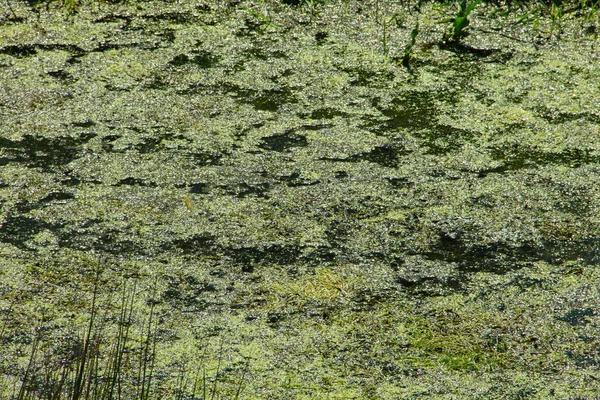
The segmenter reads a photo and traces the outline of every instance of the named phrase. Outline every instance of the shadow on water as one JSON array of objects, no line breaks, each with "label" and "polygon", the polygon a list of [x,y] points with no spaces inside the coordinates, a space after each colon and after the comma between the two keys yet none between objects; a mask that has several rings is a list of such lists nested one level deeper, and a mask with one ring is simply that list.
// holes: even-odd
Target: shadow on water
[{"label": "shadow on water", "polygon": [[402,97],[395,98],[390,104],[383,104],[382,100],[376,97],[372,101],[372,105],[388,118],[386,122],[387,128],[394,131],[403,128],[408,128],[416,130],[431,128],[435,127],[435,116],[438,114],[433,93],[414,91],[403,93]]},{"label": "shadow on water", "polygon": [[[264,111],[277,112],[283,104],[294,104],[298,102],[291,89],[284,87],[275,89],[261,90],[242,88],[237,85],[232,84],[208,85],[199,83],[190,85],[185,89],[176,92],[181,95],[204,94],[210,94],[219,93],[230,96],[242,103],[252,105],[257,111]],[[160,80],[149,85],[152,87],[160,87],[162,84]]]},{"label": "shadow on water", "polygon": [[174,248],[181,250],[184,254],[209,257],[236,265],[241,266],[243,272],[253,272],[255,267],[261,265],[271,265],[275,264],[284,265],[294,264],[300,258],[302,251],[302,247],[295,245],[272,244],[261,247],[225,247],[217,243],[217,238],[207,233],[208,234],[195,235],[189,238],[179,239],[169,243],[164,246],[164,250],[170,251]]},{"label": "shadow on water", "polygon": [[495,168],[479,171],[479,176],[484,177],[491,173],[502,173],[508,171],[513,171],[545,165],[562,165],[575,168],[588,164],[597,163],[599,158],[592,150],[575,148],[570,149],[566,149],[560,152],[552,153],[529,147],[516,144],[493,149],[491,149],[491,155],[494,160],[502,161],[503,165]]},{"label": "shadow on water", "polygon": [[365,161],[380,165],[384,167],[397,168],[402,156],[411,153],[400,146],[382,145],[383,146],[378,146],[367,152],[358,153],[345,158],[325,157],[319,158],[322,160],[336,162],[358,162]]},{"label": "shadow on water", "polygon": [[265,137],[264,137],[259,147],[267,150],[279,152],[286,152],[293,148],[300,147],[304,147],[308,145],[307,141],[306,136],[295,134],[294,130],[290,130],[283,134]]},{"label": "shadow on water", "polygon": [[281,182],[284,182],[288,187],[292,187],[311,186],[319,184],[321,181],[318,179],[312,179],[303,177],[299,172],[296,171],[289,175],[280,175],[276,178]]},{"label": "shadow on water", "polygon": [[423,145],[427,149],[426,154],[440,155],[460,149],[465,142],[472,139],[473,133],[469,130],[437,123],[435,116],[439,114],[436,104],[436,98],[433,93],[411,91],[404,93],[402,97],[395,98],[390,104],[384,104],[380,98],[372,99],[372,105],[380,111],[388,120],[382,123],[376,123],[375,130],[379,132],[396,132],[400,130],[408,131],[413,136],[421,140]]},{"label": "shadow on water", "polygon": [[253,196],[266,199],[271,198],[267,193],[271,186],[269,183],[251,183],[242,182],[234,184],[223,186],[218,186],[225,190],[227,194],[232,195],[238,198],[245,198],[249,196]]},{"label": "shadow on water", "polygon": [[78,137],[69,137],[47,138],[30,135],[26,135],[20,140],[13,140],[0,138],[0,146],[3,150],[4,154],[0,159],[0,166],[15,162],[16,163],[22,163],[30,167],[40,168],[44,171],[56,172],[55,169],[65,165],[78,158],[82,150],[81,146],[86,143],[91,139],[97,136],[94,132],[87,132]]},{"label": "shadow on water", "polygon": [[596,124],[600,124],[600,115],[589,112],[572,113],[566,112],[558,112],[542,107],[538,107],[536,110],[538,116],[553,124],[560,124],[582,120],[587,122]]},{"label": "shadow on water", "polygon": [[[0,241],[2,242],[9,243],[23,250],[31,250],[30,246],[25,243],[30,240],[39,233],[44,230],[48,230],[55,233],[60,231],[64,224],[55,224],[49,223],[40,219],[29,217],[22,215],[8,217],[0,226]],[[32,208],[36,208],[39,206],[35,206]]]},{"label": "shadow on water", "polygon": [[37,55],[38,50],[47,51],[66,51],[78,55],[86,54],[87,52],[77,45],[69,44],[45,44],[37,43],[33,44],[11,45],[0,48],[0,54],[6,54],[18,58],[22,58]]},{"label": "shadow on water", "polygon": [[219,57],[206,50],[199,50],[191,53],[193,53],[190,57],[186,54],[180,54],[174,57],[169,63],[175,67],[179,67],[188,64],[193,64],[198,66],[201,68],[209,68],[214,66],[219,61]]},{"label": "shadow on water", "polygon": [[457,263],[461,272],[492,272],[502,274],[509,271],[529,266],[538,261],[543,261],[553,265],[560,265],[569,261],[576,261],[588,265],[600,265],[600,238],[589,238],[573,241],[546,241],[540,244],[525,243],[519,246],[513,246],[502,242],[498,242],[481,245],[466,245],[459,239],[454,239],[445,234],[441,234],[438,244],[432,247],[430,251],[423,254],[429,260]]}]

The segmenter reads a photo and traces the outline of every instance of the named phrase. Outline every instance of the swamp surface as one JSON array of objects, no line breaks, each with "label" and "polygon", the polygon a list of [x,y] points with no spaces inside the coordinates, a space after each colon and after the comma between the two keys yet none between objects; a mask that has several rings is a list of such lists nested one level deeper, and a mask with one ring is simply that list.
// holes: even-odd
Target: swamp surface
[{"label": "swamp surface", "polygon": [[[438,22],[456,13],[454,5],[424,4],[421,11],[392,1],[275,2],[194,0],[185,2],[85,3],[72,13],[54,3],[29,6],[11,1],[13,10],[2,10],[0,30],[0,399],[76,398],[210,399],[591,398],[600,392],[600,270],[600,55],[597,16],[569,14],[556,19],[517,9],[505,13],[482,3],[473,11],[467,37],[448,41],[449,24]],[[400,63],[418,17],[420,30],[407,68]]]}]

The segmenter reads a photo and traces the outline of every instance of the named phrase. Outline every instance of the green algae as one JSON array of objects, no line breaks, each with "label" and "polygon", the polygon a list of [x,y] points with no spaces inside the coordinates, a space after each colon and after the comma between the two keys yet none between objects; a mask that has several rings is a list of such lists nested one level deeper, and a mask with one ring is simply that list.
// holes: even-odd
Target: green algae
[{"label": "green algae", "polygon": [[[151,397],[280,398],[557,398],[594,396],[598,389],[597,276],[599,235],[598,100],[597,40],[580,29],[588,20],[560,30],[545,20],[531,28],[482,18],[488,4],[473,10],[469,36],[454,44],[442,43],[444,10],[424,4],[409,72],[398,64],[417,16],[396,4],[337,2],[299,6],[198,1],[183,5],[161,2],[83,5],[76,15],[40,10],[39,22],[29,8],[14,7],[25,20],[10,20],[0,27],[0,116],[2,131],[0,161],[0,256],[1,330],[0,397],[16,398],[36,336],[42,339],[35,365],[39,374],[57,383],[62,373],[70,380],[91,314],[95,268],[101,269],[98,299],[105,314],[96,326],[99,368],[105,368],[123,327],[119,306],[124,298],[132,302],[131,334],[122,374],[125,397],[139,394],[134,379],[153,339]],[[388,54],[381,52],[382,21],[397,13],[399,28],[387,32]],[[24,383],[34,398],[48,394],[41,378]]]}]

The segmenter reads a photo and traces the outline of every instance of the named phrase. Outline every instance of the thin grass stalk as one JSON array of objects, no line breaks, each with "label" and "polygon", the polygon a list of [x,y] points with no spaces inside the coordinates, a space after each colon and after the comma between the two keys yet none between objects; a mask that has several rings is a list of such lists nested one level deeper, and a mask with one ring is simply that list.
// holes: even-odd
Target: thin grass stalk
[{"label": "thin grass stalk", "polygon": [[154,297],[156,286],[156,281],[150,302],[150,310],[148,318],[148,323],[146,331],[146,338],[144,342],[144,347],[140,357],[141,386],[141,391],[139,397],[142,400],[147,400],[148,394],[145,389],[147,369],[148,355],[150,345],[150,341],[153,318],[155,303],[156,303]]},{"label": "thin grass stalk", "polygon": [[186,375],[186,364],[185,359],[182,363],[177,380],[177,385],[176,389],[177,395],[176,400],[183,400],[184,387],[185,387],[184,383]]},{"label": "thin grass stalk", "polygon": [[151,390],[151,387],[156,358],[156,350],[157,338],[155,333],[153,336],[153,341],[151,358],[151,362],[148,380],[147,383],[147,389],[146,394],[147,392],[147,398],[149,398]]},{"label": "thin grass stalk", "polygon": [[242,371],[242,376],[238,385],[234,399],[234,400],[238,400],[241,394],[243,387],[245,376],[249,368],[249,359],[246,359],[246,360],[243,372]]},{"label": "thin grass stalk", "polygon": [[[116,387],[118,398],[121,398],[121,380],[120,376],[124,350],[127,344],[131,323],[132,322],[133,306],[136,294],[137,286],[137,280],[134,280],[131,297],[130,297],[128,306],[127,307],[126,282],[124,282],[122,298],[121,313],[119,323],[119,329],[116,347],[114,357],[114,362],[112,374],[110,381],[109,399],[113,398],[114,391]],[[125,324],[125,330],[122,329]]]},{"label": "thin grass stalk", "polygon": [[[101,353],[100,349],[102,341],[102,334],[110,307],[112,300],[112,295],[109,295],[104,308],[104,313],[100,319],[100,323],[96,330],[93,341],[94,345],[94,354],[91,359],[92,361],[89,369],[89,377],[86,388],[85,400],[89,400],[91,395],[92,400],[100,399],[100,393],[98,390],[98,384],[100,377],[100,359]],[[93,387],[91,386],[93,381]]]},{"label": "thin grass stalk", "polygon": [[217,368],[214,380],[213,381],[213,386],[211,392],[211,400],[213,400],[216,394],[218,380],[219,378],[221,363],[222,359],[223,339],[221,338],[219,350],[218,355],[218,359]]},{"label": "thin grass stalk", "polygon": [[32,348],[29,359],[26,369],[18,395],[17,400],[25,400],[25,395],[27,394],[27,390],[26,386],[29,379],[29,375],[32,369],[38,347],[40,341],[42,329],[43,317],[39,324],[35,329],[35,333],[34,340],[32,344]]},{"label": "thin grass stalk", "polygon": [[[12,313],[13,308],[16,303],[18,298],[21,296],[17,295],[12,298],[6,313],[7,315],[11,315]],[[7,330],[8,323],[5,322],[0,329],[0,340],[1,342],[4,337],[5,333]]]},{"label": "thin grass stalk", "polygon": [[[120,311],[119,316],[118,325],[117,340],[109,357],[107,372],[108,379],[106,385],[106,389],[102,391],[102,394],[107,391],[107,398],[112,399],[116,383],[116,377],[119,360],[118,361],[121,343],[123,337],[124,325],[126,317],[127,307],[127,300],[126,291],[127,281],[125,280],[122,287]],[[100,398],[104,398],[102,395]]]},{"label": "thin grass stalk", "polygon": [[96,302],[98,291],[98,286],[100,271],[101,259],[99,259],[97,263],[95,272],[93,292],[89,323],[86,331],[84,335],[84,341],[83,350],[79,361],[72,399],[75,400],[79,400],[82,394],[84,381],[83,381],[86,370],[85,369],[87,363],[90,344],[96,313]]},{"label": "thin grass stalk", "polygon": [[207,354],[207,346],[205,345],[203,349],[203,353],[200,362],[201,368],[199,365],[197,369],[196,368],[196,373],[194,381],[193,389],[192,390],[192,397],[196,399],[196,391],[198,388],[198,384],[200,380],[200,375],[201,369],[203,374],[202,380],[203,378],[203,392],[202,399],[206,399],[206,387],[204,362]]}]

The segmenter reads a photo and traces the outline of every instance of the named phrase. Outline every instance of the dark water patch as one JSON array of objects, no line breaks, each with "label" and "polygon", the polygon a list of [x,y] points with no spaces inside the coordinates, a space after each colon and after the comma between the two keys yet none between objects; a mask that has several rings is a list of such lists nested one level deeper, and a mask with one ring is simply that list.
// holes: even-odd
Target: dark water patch
[{"label": "dark water patch", "polygon": [[[600,349],[596,349],[583,355],[577,354],[573,351],[569,350],[565,353],[569,359],[575,361],[577,366],[581,368],[592,368],[596,369],[600,364]],[[587,398],[579,397],[573,399],[580,400],[587,400]]]},{"label": "dark water patch", "polygon": [[45,44],[35,43],[33,44],[11,45],[3,47],[0,47],[0,54],[6,54],[18,58],[22,58],[32,56],[37,54],[38,50],[49,51],[58,51],[62,50],[79,55],[87,53],[80,47],[72,44]]},{"label": "dark water patch", "polygon": [[[85,247],[79,247],[81,250],[86,248],[98,250],[104,252],[117,256],[122,256],[126,254],[132,255],[135,254],[142,254],[147,253],[131,240],[120,237],[121,232],[115,231],[111,232],[106,232],[99,236],[98,240],[94,242],[94,245],[90,244],[84,244]],[[71,242],[71,246],[66,247],[73,247],[74,242]],[[78,244],[81,246],[81,240]],[[67,235],[64,235],[61,239],[62,239]]]},{"label": "dark water patch", "polygon": [[377,118],[372,116],[363,116],[361,119],[362,123],[358,127],[362,129],[373,133],[378,136],[385,136],[389,133],[395,133],[390,128],[390,121],[381,121],[381,118]]},{"label": "dark water patch", "polygon": [[539,278],[535,278],[526,276],[520,276],[510,281],[510,285],[518,288],[522,291],[532,288],[543,288],[544,284],[544,280]]},{"label": "dark water patch", "polygon": [[[156,135],[146,136],[141,139],[139,144],[135,145],[137,151],[142,154],[157,153],[160,148],[163,141],[172,138],[173,134],[169,133],[157,133]],[[141,132],[141,130],[132,128],[128,128],[137,132]]]},{"label": "dark water patch", "polygon": [[81,151],[81,146],[97,135],[93,132],[82,133],[79,137],[67,137],[49,138],[26,135],[20,140],[13,140],[0,138],[0,146],[4,151],[5,155],[0,158],[0,165],[5,165],[11,162],[23,163],[30,167],[38,167],[45,171],[51,171],[55,168],[65,165],[78,158]]},{"label": "dark water patch", "polygon": [[195,183],[189,186],[189,191],[190,193],[201,194],[208,194],[210,190],[208,183],[201,182],[199,183]]},{"label": "dark water patch", "polygon": [[[216,292],[218,287],[215,284],[204,281],[199,281],[194,277],[189,275],[182,278],[171,276],[166,276],[168,288],[162,293],[162,300],[165,301],[182,304],[188,307],[201,305],[208,306],[205,300],[198,298],[205,293]],[[195,311],[199,311],[197,307],[195,307]]]},{"label": "dark water patch", "polygon": [[386,178],[391,185],[396,188],[402,188],[402,189],[414,187],[414,182],[413,182],[407,177],[390,177]]},{"label": "dark water patch", "polygon": [[60,180],[60,184],[70,187],[74,187],[79,186],[82,182],[89,183],[97,185],[98,184],[104,184],[101,181],[93,179],[87,180],[83,180],[76,176],[72,170],[67,170],[69,171],[65,171],[63,176],[66,176],[67,178]]},{"label": "dark water patch", "polygon": [[309,118],[317,120],[329,119],[333,119],[336,117],[348,117],[348,114],[339,110],[333,109],[335,108],[324,108],[313,111],[310,115]]},{"label": "dark water patch", "polygon": [[[193,13],[182,11],[168,11],[155,14],[144,14],[136,15],[136,17],[143,20],[156,21],[166,21],[175,23],[180,24],[191,23],[199,19]],[[202,9],[202,6],[197,9]]]},{"label": "dark water patch", "polygon": [[[262,128],[265,124],[265,122],[261,121],[259,122],[252,123],[248,126],[243,127],[240,131],[234,135],[238,138],[246,137],[245,136],[254,129]],[[218,116],[221,113],[217,113]],[[213,114],[211,114],[211,117],[213,117]]]},{"label": "dark water patch", "polygon": [[388,145],[385,145],[376,147],[371,151],[351,156],[348,161],[354,161],[354,162],[362,160],[378,164],[385,167],[396,168],[399,162],[399,157],[407,153],[402,150],[403,149],[398,149],[392,146]]},{"label": "dark water patch", "polygon": [[570,260],[589,265],[600,265],[600,238],[590,238],[574,241],[546,241],[541,244],[525,243],[517,246],[499,242],[485,244],[467,245],[461,240],[453,237],[448,234],[442,233],[438,243],[422,255],[429,260],[457,263],[461,272],[476,272],[483,271],[503,274],[509,271],[532,266],[534,262],[541,261],[554,265],[560,265]]},{"label": "dark water patch", "polygon": [[325,44],[329,36],[328,32],[322,31],[320,31],[315,34],[315,39],[318,46],[321,46]]},{"label": "dark water patch", "polygon": [[375,148],[368,152],[359,153],[345,158],[333,157],[321,157],[320,160],[334,162],[350,162],[354,163],[364,161],[374,163],[385,167],[396,168],[399,164],[401,156],[407,154],[402,150],[390,145],[382,145]]},{"label": "dark water patch", "polygon": [[244,198],[249,196],[253,196],[267,199],[270,197],[267,193],[269,190],[271,185],[268,183],[255,183],[251,184],[243,182],[231,185],[217,186],[224,190],[229,194],[239,198]]},{"label": "dark water patch", "polygon": [[590,122],[596,124],[600,124],[600,115],[589,112],[581,112],[577,113],[569,112],[564,112],[552,110],[544,107],[537,107],[536,110],[537,115],[550,123],[555,124],[560,124],[577,121],[583,121]]},{"label": "dark water patch", "polygon": [[299,172],[294,172],[289,175],[279,175],[278,180],[285,183],[289,187],[312,186],[320,183],[321,181],[317,179],[309,179],[301,176]]},{"label": "dark water patch", "polygon": [[269,151],[284,152],[290,151],[292,149],[298,147],[304,147],[308,145],[307,141],[306,136],[295,134],[293,130],[291,130],[283,134],[265,137],[263,138],[259,147]]},{"label": "dark water patch", "polygon": [[18,58],[22,58],[32,56],[37,54],[36,46],[29,44],[22,45],[13,45],[7,46],[0,48],[0,54],[6,54]]},{"label": "dark water patch", "polygon": [[300,130],[309,131],[317,131],[331,128],[335,125],[331,124],[323,123],[318,123],[316,124],[306,124],[301,126]]},{"label": "dark water patch", "polygon": [[267,90],[259,90],[243,88],[234,84],[208,85],[198,83],[193,84],[182,90],[178,90],[177,94],[186,95],[195,94],[199,93],[206,94],[222,93],[224,95],[228,95],[243,103],[252,105],[256,110],[276,112],[284,104],[296,104],[297,100],[291,89],[285,87]]},{"label": "dark water patch", "polygon": [[156,256],[157,249],[153,248],[145,248],[132,240],[123,237],[123,232],[119,230],[113,229],[107,230],[101,226],[104,221],[99,219],[92,219],[74,228],[68,225],[58,234],[59,238],[59,246],[62,248],[68,248],[80,251],[95,251],[101,253],[105,253],[117,257],[132,256],[136,255],[147,256]]},{"label": "dark water patch", "polygon": [[86,52],[82,52],[82,53],[73,54],[65,60],[65,64],[68,65],[73,65],[80,64],[81,62],[80,58],[81,58],[87,54]]},{"label": "dark water patch", "polygon": [[119,27],[122,29],[126,29],[131,23],[132,17],[128,15],[116,14],[108,14],[103,16],[92,21],[94,23],[109,23],[120,22],[121,24]]},{"label": "dark water patch", "polygon": [[166,81],[165,77],[160,76],[156,76],[152,77],[150,82],[143,85],[144,90],[145,89],[158,90],[164,90],[170,88],[171,85]]},{"label": "dark water patch", "polygon": [[191,158],[196,166],[204,167],[202,166],[212,166],[221,165],[223,161],[221,161],[225,154],[220,153],[204,152],[187,152],[187,157]]},{"label": "dark water patch", "polygon": [[596,311],[590,307],[585,309],[574,309],[568,312],[562,316],[557,318],[557,319],[568,323],[573,326],[584,326],[590,323],[590,320],[586,317],[591,317],[596,315]]},{"label": "dark water patch", "polygon": [[109,142],[112,142],[121,138],[121,135],[115,134],[111,135],[107,135],[101,139],[102,145],[103,150],[106,152],[113,152],[122,153],[126,151],[128,149],[123,148],[117,151],[114,150],[114,144]]},{"label": "dark water patch", "polygon": [[[243,53],[248,55],[252,58],[258,59],[266,61],[279,58],[280,59],[288,57],[288,56],[285,52],[281,51],[264,49],[259,47],[254,48],[246,51]],[[286,76],[290,75],[293,70],[289,69],[283,74]]]},{"label": "dark water patch", "polygon": [[255,267],[259,265],[267,265],[271,264],[288,265],[295,263],[302,254],[302,249],[298,246],[292,245],[273,244],[262,248],[254,247],[230,248],[223,248],[220,253],[242,267],[242,271],[250,273],[253,272]]},{"label": "dark water patch", "polygon": [[175,31],[171,29],[166,29],[156,33],[155,34],[163,39],[163,42],[173,43],[174,42],[176,38]]},{"label": "dark water patch", "polygon": [[[518,170],[543,165],[562,165],[575,168],[587,164],[598,163],[600,156],[593,154],[593,150],[576,148],[570,149],[566,149],[561,152],[552,153],[543,151],[529,146],[523,146],[518,143],[491,149],[490,153],[493,159],[505,163],[502,167],[495,168],[499,173],[510,170]],[[485,174],[496,171],[492,170],[488,170]]]},{"label": "dark water patch", "polygon": [[393,72],[381,72],[358,67],[349,67],[345,65],[341,65],[337,67],[339,70],[348,74],[350,78],[349,83],[353,86],[370,86],[368,87],[385,85],[389,82],[393,82],[395,76]]},{"label": "dark water patch", "polygon": [[252,12],[252,14],[249,9],[245,10],[245,13],[243,21],[243,25],[238,28],[235,32],[235,35],[238,37],[255,36],[264,33],[264,28],[272,24],[272,22],[269,17],[264,15]]},{"label": "dark water patch", "polygon": [[209,256],[215,254],[215,237],[207,233],[203,234],[197,234],[188,238],[175,240],[168,244],[163,246],[163,250],[169,251],[175,249],[179,250],[188,255],[204,255]]},{"label": "dark water patch", "polygon": [[213,66],[218,62],[219,58],[208,51],[202,50],[198,50],[196,55],[189,56],[184,53],[177,55],[168,63],[176,67],[182,66],[188,64],[192,64],[197,65],[202,68],[209,68]]},{"label": "dark water patch", "polygon": [[113,43],[105,41],[100,43],[94,48],[89,52],[104,52],[112,50],[117,50],[127,48],[133,48],[152,51],[166,46],[159,41],[149,42],[137,42]]},{"label": "dark water patch", "polygon": [[85,120],[87,121],[80,122],[76,122],[72,123],[72,126],[76,127],[87,128],[97,125],[96,124],[94,121],[90,120]]},{"label": "dark water patch", "polygon": [[[497,167],[484,169],[476,170],[477,176],[481,178],[485,178],[486,177],[490,174],[502,174],[512,169],[509,165],[505,164]],[[463,172],[470,172],[470,170],[463,170]]]},{"label": "dark water patch", "polygon": [[49,230],[53,232],[57,232],[62,228],[63,224],[53,224],[42,220],[21,215],[7,217],[0,227],[0,242],[9,243],[23,250],[30,250],[26,243],[41,231],[44,230]]},{"label": "dark water patch", "polygon": [[539,248],[537,253],[540,259],[554,265],[559,265],[569,261],[576,261],[588,265],[600,265],[600,238],[596,237],[592,237],[578,240],[557,240],[547,241]]},{"label": "dark water patch", "polygon": [[423,145],[427,147],[426,154],[437,155],[442,155],[459,150],[463,145],[473,137],[473,132],[465,129],[457,128],[447,125],[438,124],[428,129],[411,132],[412,135],[422,140]]},{"label": "dark water patch", "polygon": [[380,111],[380,112],[389,119],[385,123],[388,129],[395,130],[406,128],[413,130],[431,129],[435,127],[435,123],[438,112],[433,94],[426,92],[409,91],[402,94],[402,97],[397,97],[389,104],[383,104],[380,98],[377,97],[372,100],[372,105]]},{"label": "dark water patch", "polygon": [[75,198],[75,197],[72,193],[64,192],[52,192],[38,202],[40,203],[48,203],[54,201],[62,201],[69,200]]},{"label": "dark water patch", "polygon": [[450,51],[460,55],[466,55],[471,56],[476,59],[486,58],[501,51],[498,49],[488,49],[476,48],[462,42],[458,41],[446,41],[438,44],[439,49]]},{"label": "dark water patch", "polygon": [[146,180],[132,177],[129,177],[122,179],[117,183],[114,185],[118,187],[123,186],[134,186],[147,187],[151,187],[153,188],[158,186],[156,182]]},{"label": "dark water patch", "polygon": [[337,254],[336,250],[328,246],[320,246],[315,248],[308,251],[305,251],[301,257],[301,260],[311,265],[318,267],[322,267],[324,263],[328,263],[333,262],[337,259]]},{"label": "dark water patch", "polygon": [[131,90],[130,88],[126,87],[121,87],[110,84],[107,84],[103,86],[107,91],[112,92],[130,92]]},{"label": "dark water patch", "polygon": [[379,304],[383,304],[394,298],[397,294],[397,290],[390,288],[380,288],[376,289],[370,288],[358,288],[353,295],[351,300],[353,304],[353,311],[371,311]]},{"label": "dark water patch", "polygon": [[284,88],[276,89],[257,92],[253,95],[246,97],[244,91],[240,92],[238,96],[244,98],[258,110],[275,112],[279,110],[280,106],[284,104],[293,104],[298,102],[290,89]]},{"label": "dark water patch", "polygon": [[77,81],[73,76],[61,68],[60,70],[52,71],[48,72],[47,74],[52,77],[65,84],[71,84]]},{"label": "dark water patch", "polygon": [[23,202],[18,202],[14,207],[16,211],[17,214],[22,214],[20,215],[26,214],[31,211],[37,209],[38,209],[43,206],[42,205],[39,201],[21,201]]}]

